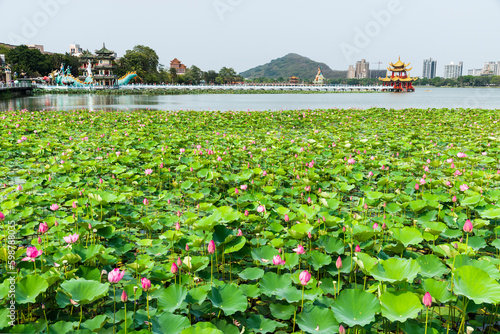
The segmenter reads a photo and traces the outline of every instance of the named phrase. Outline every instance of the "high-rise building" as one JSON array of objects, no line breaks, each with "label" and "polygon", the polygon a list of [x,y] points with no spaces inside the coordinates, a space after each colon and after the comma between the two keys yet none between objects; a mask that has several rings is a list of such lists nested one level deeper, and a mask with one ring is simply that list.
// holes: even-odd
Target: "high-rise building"
[{"label": "high-rise building", "polygon": [[463,68],[463,62],[459,62],[459,64],[457,65],[452,62],[448,65],[445,65],[444,68],[444,77],[445,79],[452,78],[457,78],[461,76],[462,76]]},{"label": "high-rise building", "polygon": [[423,73],[422,77],[425,78],[431,79],[435,77],[436,77],[437,65],[437,61],[430,58],[428,59],[424,59],[423,64]]},{"label": "high-rise building", "polygon": [[356,77],[355,73],[355,69],[353,65],[349,65],[349,68],[347,72],[347,78],[350,79],[354,79]]},{"label": "high-rise building", "polygon": [[70,53],[71,55],[79,57],[83,52],[83,51],[79,44],[71,44],[70,47]]},{"label": "high-rise building", "polygon": [[469,69],[468,71],[468,75],[471,76],[480,76],[482,73],[483,69]]},{"label": "high-rise building", "polygon": [[365,58],[360,61],[358,61],[356,62],[355,73],[355,77],[358,79],[368,78],[369,76],[369,62],[366,62]]},{"label": "high-rise building", "polygon": [[482,71],[482,75],[500,75],[500,62],[488,61],[490,62],[485,62],[484,67]]}]

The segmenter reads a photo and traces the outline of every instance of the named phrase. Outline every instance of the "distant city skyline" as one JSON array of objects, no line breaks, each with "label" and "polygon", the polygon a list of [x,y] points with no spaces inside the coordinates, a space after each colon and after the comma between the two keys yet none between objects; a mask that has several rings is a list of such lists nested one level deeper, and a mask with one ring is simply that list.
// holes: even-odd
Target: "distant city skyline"
[{"label": "distant city skyline", "polygon": [[[444,76],[444,65],[454,61],[463,61],[465,75],[469,69],[483,69],[485,62],[500,62],[500,45],[477,37],[500,30],[500,22],[497,18],[500,11],[500,0],[483,0],[480,7],[473,2],[444,0],[437,2],[429,0],[391,0],[342,2],[278,0],[270,2],[262,0],[194,0],[181,2],[168,0],[150,0],[144,3],[128,0],[122,0],[118,6],[112,1],[88,0],[84,3],[66,0],[0,0],[0,11],[11,15],[4,15],[0,24],[0,43],[42,45],[46,51],[65,53],[71,44],[79,44],[83,50],[93,51],[101,48],[103,42],[120,56],[138,44],[149,46],[158,52],[160,63],[167,67],[172,59],[177,58],[189,67],[195,65],[204,70],[218,70],[224,66],[232,67],[239,73],[293,52],[325,64],[333,69],[347,71],[348,67],[363,59],[372,64],[382,63],[382,69],[399,58],[413,65],[412,76],[422,76],[423,59],[431,58],[438,61],[437,76]],[[108,19],[110,24],[101,24]]]}]

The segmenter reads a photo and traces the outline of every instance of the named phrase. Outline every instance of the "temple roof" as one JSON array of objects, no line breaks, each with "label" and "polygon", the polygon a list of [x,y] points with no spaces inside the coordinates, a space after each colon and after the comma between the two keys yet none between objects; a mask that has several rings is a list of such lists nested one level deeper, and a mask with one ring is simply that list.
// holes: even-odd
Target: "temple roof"
[{"label": "temple roof", "polygon": [[411,68],[405,68],[407,67],[401,68],[395,68],[387,67],[387,70],[393,72],[399,72],[408,71],[412,70],[412,66]]},{"label": "temple roof", "polygon": [[174,64],[180,64],[181,62],[176,58],[175,58],[169,63]]},{"label": "temple roof", "polygon": [[415,81],[419,78],[413,77],[402,78],[400,77],[387,77],[387,76],[384,78],[379,77],[379,81],[388,82],[394,82],[398,81],[403,82],[408,82]]},{"label": "temple roof", "polygon": [[390,63],[388,64],[392,67],[387,69],[390,71],[402,71],[404,70],[409,71],[409,69],[404,69],[412,63],[406,63],[406,64],[400,60],[400,57],[398,57],[398,61],[395,63]]},{"label": "temple roof", "polygon": [[103,43],[103,48],[99,50],[96,50],[96,54],[106,54],[110,55],[114,53],[114,51],[111,51],[107,49],[106,50],[105,43]]}]

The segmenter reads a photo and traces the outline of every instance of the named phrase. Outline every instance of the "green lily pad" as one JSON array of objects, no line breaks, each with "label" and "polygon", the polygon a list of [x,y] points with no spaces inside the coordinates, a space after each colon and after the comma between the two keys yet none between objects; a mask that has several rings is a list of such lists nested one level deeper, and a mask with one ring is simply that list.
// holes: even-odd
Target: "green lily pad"
[{"label": "green lily pad", "polygon": [[308,263],[312,265],[315,271],[316,271],[326,265],[329,265],[332,261],[332,257],[315,250],[311,252],[310,251],[309,256]]},{"label": "green lily pad", "polygon": [[412,283],[414,279],[420,271],[420,266],[416,260],[410,259],[390,258],[384,261],[373,267],[370,271],[371,275],[376,279],[380,281],[392,283],[407,281]]},{"label": "green lily pad", "polygon": [[292,238],[297,239],[303,239],[308,233],[308,232],[312,231],[313,227],[309,224],[305,223],[301,223],[299,224],[293,225],[288,231],[288,232]]},{"label": "green lily pad", "polygon": [[61,284],[62,289],[67,292],[75,302],[84,305],[89,304],[107,295],[110,285],[109,283],[102,284],[98,282],[81,279],[76,280],[72,279]]},{"label": "green lily pad", "polygon": [[424,255],[416,259],[421,268],[420,274],[425,277],[439,277],[447,273],[449,271],[446,267],[437,256],[430,254]]},{"label": "green lily pad", "polygon": [[401,291],[396,293],[385,292],[380,296],[381,310],[383,316],[392,322],[398,321],[402,323],[409,319],[415,319],[419,314],[423,307],[418,297],[414,293]]},{"label": "green lily pad", "polygon": [[453,281],[454,285],[454,293],[460,295],[464,296],[478,304],[485,303],[496,304],[500,302],[500,284],[492,278],[484,271],[478,268],[471,266],[462,266],[456,269]]},{"label": "green lily pad", "polygon": [[335,317],[333,312],[329,309],[323,308],[316,306],[311,305],[307,305],[297,318],[297,323],[301,330],[305,332],[310,334],[315,333],[321,334],[338,333],[339,324]]},{"label": "green lily pad", "polygon": [[273,303],[269,305],[272,316],[278,319],[283,320],[289,320],[292,316],[296,310],[295,306],[276,303]]},{"label": "green lily pad", "polygon": [[34,303],[36,302],[36,297],[41,293],[47,290],[48,286],[48,283],[46,279],[38,275],[30,275],[25,277],[19,281],[16,285],[15,290],[16,298],[15,302],[19,304]]},{"label": "green lily pad", "polygon": [[432,298],[442,303],[445,303],[449,301],[454,300],[455,298],[448,289],[449,283],[446,281],[440,281],[433,279],[426,279],[423,283],[424,291],[431,293]]},{"label": "green lily pad", "polygon": [[238,311],[241,312],[245,311],[247,309],[248,305],[247,299],[244,294],[240,291],[236,285],[232,284],[224,284],[220,286],[212,287],[212,290],[208,293],[208,297],[212,302],[213,306],[222,309],[226,315],[231,315]]},{"label": "green lily pad", "polygon": [[406,247],[410,245],[412,245],[419,244],[423,239],[422,235],[419,230],[415,229],[417,228],[411,227],[406,226],[402,229],[398,228],[394,228],[390,229],[393,238],[399,241]]},{"label": "green lily pad", "polygon": [[160,294],[158,298],[158,309],[161,310],[172,313],[181,307],[182,304],[186,298],[188,291],[185,287],[175,284],[176,285],[171,285]]},{"label": "green lily pad", "polygon": [[279,327],[283,327],[287,326],[287,325],[268,319],[261,315],[252,315],[246,320],[246,324],[248,329],[255,332],[256,333],[268,333],[273,332]]},{"label": "green lily pad", "polygon": [[369,324],[375,320],[375,314],[380,312],[380,304],[377,298],[371,293],[358,289],[348,289],[346,290],[342,290],[332,306],[336,319],[342,323],[346,324],[350,327],[357,326],[364,326]]},{"label": "green lily pad", "polygon": [[261,278],[264,274],[264,270],[254,267],[251,267],[247,268],[238,274],[242,279],[247,280],[255,280]]}]

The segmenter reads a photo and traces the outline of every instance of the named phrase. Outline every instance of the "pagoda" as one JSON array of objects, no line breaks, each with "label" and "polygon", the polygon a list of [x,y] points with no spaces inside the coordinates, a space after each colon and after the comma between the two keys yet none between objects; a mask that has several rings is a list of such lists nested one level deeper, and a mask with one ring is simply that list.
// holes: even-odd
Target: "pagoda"
[{"label": "pagoda", "polygon": [[412,69],[407,67],[411,64],[409,63],[406,64],[399,59],[396,63],[389,63],[390,67],[386,67],[388,71],[392,72],[391,76],[383,78],[379,78],[385,88],[382,90],[388,90],[396,92],[400,92],[404,91],[409,92],[414,92],[415,90],[412,83],[419,78],[413,77],[409,77],[407,73]]},{"label": "pagoda", "polygon": [[93,58],[93,66],[92,70],[94,71],[93,76],[96,85],[108,86],[112,86],[117,84],[117,76],[113,74],[113,70],[116,69],[114,51],[107,50],[104,43],[103,48],[95,51],[96,54]]}]

